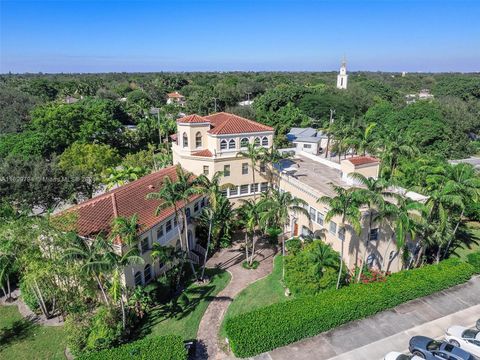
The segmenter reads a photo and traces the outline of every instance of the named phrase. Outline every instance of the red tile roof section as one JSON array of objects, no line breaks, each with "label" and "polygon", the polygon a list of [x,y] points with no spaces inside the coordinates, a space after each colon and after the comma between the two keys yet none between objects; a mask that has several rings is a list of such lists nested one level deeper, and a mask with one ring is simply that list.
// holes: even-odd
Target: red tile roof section
[{"label": "red tile roof section", "polygon": [[176,122],[183,123],[209,123],[210,121],[204,117],[200,116],[196,114],[192,114],[181,118],[176,120],[178,121]]},{"label": "red tile roof section", "polygon": [[205,150],[201,150],[191,154],[194,156],[207,157],[212,157],[213,155],[210,150],[206,149]]},{"label": "red tile roof section", "polygon": [[265,125],[259,123],[230,113],[221,112],[210,115],[203,117],[210,121],[213,127],[209,132],[209,133],[217,135],[224,134],[230,134],[251,133],[258,132],[275,131],[272,127]]},{"label": "red tile roof section", "polygon": [[166,95],[170,98],[183,98],[184,96],[177,92],[171,92],[173,93],[169,93]]},{"label": "red tile roof section", "polygon": [[378,163],[379,161],[379,160],[373,157],[367,156],[359,156],[357,157],[353,157],[349,159],[346,160],[350,161],[353,164],[357,166],[358,165],[363,165],[371,163]]},{"label": "red tile roof section", "polygon": [[[93,198],[60,213],[56,216],[73,212],[77,214],[76,221],[76,230],[79,235],[84,236],[90,236],[102,232],[107,235],[110,231],[111,223],[115,217],[130,217],[137,213],[139,228],[139,233],[144,232],[173,214],[173,208],[168,208],[161,211],[158,216],[155,216],[155,210],[163,202],[160,200],[154,200],[146,199],[147,194],[158,191],[163,181],[167,176],[173,180],[176,180],[176,169],[174,165],[154,173],[150,174],[130,183]],[[198,197],[200,196],[193,196],[192,201]],[[183,203],[179,203],[178,206],[183,206]]]}]

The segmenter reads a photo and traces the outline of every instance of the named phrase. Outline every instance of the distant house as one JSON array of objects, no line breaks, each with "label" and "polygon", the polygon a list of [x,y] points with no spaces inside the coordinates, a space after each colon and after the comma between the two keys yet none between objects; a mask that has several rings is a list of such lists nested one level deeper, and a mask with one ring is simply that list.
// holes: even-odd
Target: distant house
[{"label": "distant house", "polygon": [[251,106],[254,102],[254,100],[244,100],[246,101],[242,101],[238,102],[238,105],[241,106]]},{"label": "distant house", "polygon": [[185,102],[185,97],[182,95],[177,91],[170,93],[167,94],[167,104],[177,104],[181,106],[184,106],[186,101]]},{"label": "distant house", "polygon": [[434,95],[430,93],[431,92],[427,89],[422,89],[419,93],[409,94],[408,93],[405,97],[406,99],[406,103],[409,104],[415,103],[418,100],[430,100],[434,98]]},{"label": "distant house", "polygon": [[79,101],[79,99],[71,96],[68,96],[64,98],[64,102],[67,104],[71,104],[75,103]]},{"label": "distant house", "polygon": [[286,136],[288,141],[294,144],[295,148],[302,151],[316,155],[320,153],[325,149],[327,145],[328,139],[327,135],[315,129],[308,127],[310,128],[292,128]]}]

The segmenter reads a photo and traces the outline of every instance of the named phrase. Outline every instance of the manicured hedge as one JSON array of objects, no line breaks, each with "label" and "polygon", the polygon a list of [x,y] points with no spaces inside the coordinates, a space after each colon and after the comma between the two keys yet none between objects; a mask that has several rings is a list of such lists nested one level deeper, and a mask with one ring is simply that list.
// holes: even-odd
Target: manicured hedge
[{"label": "manicured hedge", "polygon": [[480,274],[480,252],[476,252],[468,255],[467,254],[467,259],[468,263],[472,265],[475,269],[476,273]]},{"label": "manicured hedge", "polygon": [[147,338],[123,345],[116,348],[104,350],[94,353],[82,355],[76,359],[79,360],[129,360],[133,359],[140,360],[148,360],[152,359],[159,360],[187,360],[187,353],[183,344],[183,340],[180,336],[172,335],[166,335],[166,336]]},{"label": "manicured hedge", "polygon": [[474,273],[473,266],[458,259],[449,259],[437,265],[430,265],[417,269],[399,272],[392,275],[384,282],[377,282],[369,284],[356,284],[337,290],[328,290],[318,295],[300,298],[285,302],[275,304],[262,308],[228,319],[226,323],[226,330],[230,345],[236,356],[241,357],[247,357],[271,350],[320,333],[351,321],[367,317],[376,313],[396,306],[400,304],[468,281]]}]

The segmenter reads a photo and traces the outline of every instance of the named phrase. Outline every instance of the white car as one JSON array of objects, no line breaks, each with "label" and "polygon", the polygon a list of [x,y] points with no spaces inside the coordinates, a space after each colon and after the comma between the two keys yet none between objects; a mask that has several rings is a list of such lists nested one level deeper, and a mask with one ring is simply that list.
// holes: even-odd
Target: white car
[{"label": "white car", "polygon": [[398,352],[391,352],[387,354],[386,354],[384,358],[384,360],[423,360],[422,358],[414,355],[406,355],[402,353]]},{"label": "white car", "polygon": [[447,330],[445,335],[446,339],[449,343],[466,351],[476,356],[480,356],[480,330],[472,329],[460,326],[452,326]]}]

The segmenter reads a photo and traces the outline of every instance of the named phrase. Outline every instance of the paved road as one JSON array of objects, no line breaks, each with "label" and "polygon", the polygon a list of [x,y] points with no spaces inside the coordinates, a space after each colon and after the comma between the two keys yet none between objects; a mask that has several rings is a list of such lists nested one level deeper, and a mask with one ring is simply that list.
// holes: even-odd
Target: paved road
[{"label": "paved road", "polygon": [[253,359],[258,360],[364,360],[381,359],[384,354],[390,351],[399,351],[406,350],[410,336],[422,334],[435,338],[442,336],[448,326],[455,323],[466,326],[472,326],[475,320],[480,317],[480,276],[472,279],[467,283],[432,295],[403,304],[391,310],[385,311],[363,320],[356,321],[330,331],[260,355]]}]

